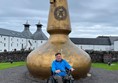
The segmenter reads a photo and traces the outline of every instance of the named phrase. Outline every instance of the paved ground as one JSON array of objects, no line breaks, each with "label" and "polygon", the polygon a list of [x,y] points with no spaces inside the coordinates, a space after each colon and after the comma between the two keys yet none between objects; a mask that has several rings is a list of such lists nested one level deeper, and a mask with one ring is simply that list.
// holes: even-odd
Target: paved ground
[{"label": "paved ground", "polygon": [[[46,83],[46,79],[45,81],[32,78],[29,76],[27,69],[24,65],[23,67],[17,67],[4,70],[0,70],[0,83]],[[109,71],[101,69],[93,68],[92,68],[90,72],[92,75],[91,77],[88,77],[84,79],[80,79],[79,81],[75,81],[74,83],[118,83],[118,71]]]}]

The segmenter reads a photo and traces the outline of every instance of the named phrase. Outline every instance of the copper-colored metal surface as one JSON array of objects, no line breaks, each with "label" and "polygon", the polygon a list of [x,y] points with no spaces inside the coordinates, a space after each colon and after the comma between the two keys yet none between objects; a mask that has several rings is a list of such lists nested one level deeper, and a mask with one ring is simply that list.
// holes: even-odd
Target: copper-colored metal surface
[{"label": "copper-colored metal surface", "polygon": [[54,53],[61,52],[64,59],[66,59],[71,65],[71,66],[76,70],[72,73],[75,79],[78,79],[82,77],[86,77],[86,76],[90,69],[91,64],[91,60],[89,55],[86,52],[79,48],[74,45],[69,38],[68,35],[71,31],[70,19],[69,18],[68,8],[67,1],[65,0],[54,0],[55,2],[50,4],[50,10],[48,22],[48,26],[47,30],[50,35],[50,37],[48,41],[43,45],[37,49],[33,51],[28,55],[27,60],[27,65],[28,69],[32,76],[42,79],[44,79],[48,78],[51,74],[50,70],[52,61],[55,59]]}]

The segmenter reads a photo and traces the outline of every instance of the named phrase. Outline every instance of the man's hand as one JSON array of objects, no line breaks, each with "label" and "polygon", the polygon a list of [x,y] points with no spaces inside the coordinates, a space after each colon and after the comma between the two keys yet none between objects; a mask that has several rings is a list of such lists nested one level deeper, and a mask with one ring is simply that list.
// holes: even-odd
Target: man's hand
[{"label": "man's hand", "polygon": [[61,71],[60,70],[56,70],[55,73],[60,73]]},{"label": "man's hand", "polygon": [[69,70],[73,71],[76,69],[72,68]]}]

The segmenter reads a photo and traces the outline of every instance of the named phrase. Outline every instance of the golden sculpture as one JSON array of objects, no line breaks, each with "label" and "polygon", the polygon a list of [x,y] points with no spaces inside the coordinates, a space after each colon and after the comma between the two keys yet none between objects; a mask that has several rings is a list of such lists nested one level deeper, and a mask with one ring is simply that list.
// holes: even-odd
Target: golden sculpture
[{"label": "golden sculpture", "polygon": [[42,79],[47,79],[51,74],[51,64],[52,62],[55,58],[54,54],[58,52],[61,52],[64,59],[66,59],[71,65],[76,70],[72,73],[74,78],[77,79],[84,77],[86,77],[88,72],[89,72],[91,64],[91,60],[89,55],[86,52],[79,48],[74,45],[71,41],[68,36],[71,31],[71,28],[69,15],[67,1],[65,0],[50,0],[50,11],[48,21],[48,26],[47,30],[50,35],[49,40],[43,45],[39,48],[33,51],[28,55],[27,60],[27,67],[32,76]]}]

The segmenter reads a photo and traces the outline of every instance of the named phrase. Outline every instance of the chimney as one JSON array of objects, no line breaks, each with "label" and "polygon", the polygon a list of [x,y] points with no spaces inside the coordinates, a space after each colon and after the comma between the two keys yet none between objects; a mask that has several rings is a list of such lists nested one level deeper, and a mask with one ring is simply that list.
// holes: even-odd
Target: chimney
[{"label": "chimney", "polygon": [[36,23],[37,29],[36,31],[33,35],[33,39],[36,40],[47,40],[48,39],[46,35],[43,33],[42,29],[41,29],[43,25],[40,23],[40,20],[37,25]]},{"label": "chimney", "polygon": [[43,30],[41,29],[43,25],[40,23],[40,20],[37,25],[36,23],[37,29],[37,31]]},{"label": "chimney", "polygon": [[29,25],[28,21],[27,19],[26,24],[22,24],[24,25],[24,31],[25,31],[29,30],[30,24]]},{"label": "chimney", "polygon": [[24,25],[24,31],[22,33],[26,38],[31,39],[32,39],[32,34],[29,29],[30,25],[27,20],[26,24],[22,24]]}]

